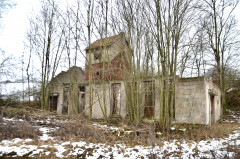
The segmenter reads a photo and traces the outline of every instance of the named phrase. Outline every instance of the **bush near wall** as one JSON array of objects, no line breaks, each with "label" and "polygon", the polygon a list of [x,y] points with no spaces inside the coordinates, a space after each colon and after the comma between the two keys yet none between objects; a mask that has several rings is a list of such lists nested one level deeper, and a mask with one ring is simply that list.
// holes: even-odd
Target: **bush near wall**
[{"label": "bush near wall", "polygon": [[9,106],[14,107],[18,105],[16,104],[20,103],[16,100],[12,98],[8,98],[6,99],[0,98],[0,107],[3,106]]},{"label": "bush near wall", "polygon": [[234,89],[228,92],[227,91],[225,98],[226,96],[226,107],[229,109],[237,110],[240,111],[240,88],[236,89]]}]

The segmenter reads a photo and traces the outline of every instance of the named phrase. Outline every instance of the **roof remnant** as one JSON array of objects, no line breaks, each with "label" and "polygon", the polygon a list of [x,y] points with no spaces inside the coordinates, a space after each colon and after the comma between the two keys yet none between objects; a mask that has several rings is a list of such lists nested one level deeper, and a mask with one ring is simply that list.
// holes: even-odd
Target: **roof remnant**
[{"label": "roof remnant", "polygon": [[94,49],[99,47],[103,47],[104,45],[108,46],[112,44],[114,42],[120,38],[124,35],[124,32],[120,32],[119,34],[112,36],[104,38],[97,40],[91,44],[90,45],[90,46],[85,49],[87,51],[91,49]]}]

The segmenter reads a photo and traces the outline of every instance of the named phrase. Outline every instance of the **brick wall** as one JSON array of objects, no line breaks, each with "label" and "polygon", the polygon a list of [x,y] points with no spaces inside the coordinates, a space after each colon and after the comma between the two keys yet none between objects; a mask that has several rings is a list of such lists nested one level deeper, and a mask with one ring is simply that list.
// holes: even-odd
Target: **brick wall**
[{"label": "brick wall", "polygon": [[[104,77],[105,81],[114,80],[121,80],[125,78],[126,77],[128,77],[129,73],[129,66],[126,58],[122,53],[117,56],[109,63],[105,63],[105,73]],[[103,63],[101,62],[102,63],[93,64],[92,67],[93,73],[92,80],[102,80],[103,69]],[[85,72],[85,80],[89,80],[89,68],[87,64]]]}]

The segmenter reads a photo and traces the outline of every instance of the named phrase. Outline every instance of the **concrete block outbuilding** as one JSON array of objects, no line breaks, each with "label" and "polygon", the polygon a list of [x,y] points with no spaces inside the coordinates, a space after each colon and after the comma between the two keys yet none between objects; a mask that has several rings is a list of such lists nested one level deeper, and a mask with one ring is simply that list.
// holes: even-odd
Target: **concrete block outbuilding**
[{"label": "concrete block outbuilding", "polygon": [[175,91],[175,119],[177,123],[203,124],[208,125],[215,122],[220,119],[221,113],[221,92],[219,88],[212,82],[208,80],[204,77],[197,77],[193,78],[181,78],[176,82]]}]

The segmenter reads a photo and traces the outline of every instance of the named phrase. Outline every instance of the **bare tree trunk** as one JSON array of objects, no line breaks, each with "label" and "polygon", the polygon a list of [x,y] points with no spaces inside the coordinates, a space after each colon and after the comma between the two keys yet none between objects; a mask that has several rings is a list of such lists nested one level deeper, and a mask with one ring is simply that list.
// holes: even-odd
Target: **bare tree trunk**
[{"label": "bare tree trunk", "polygon": [[32,52],[34,52],[38,55],[41,62],[41,107],[44,111],[48,109],[49,88],[51,84],[49,82],[54,76],[58,66],[58,64],[61,58],[62,49],[62,41],[61,39],[62,29],[59,29],[60,25],[60,23],[58,20],[57,10],[57,6],[55,4],[54,0],[49,0],[45,2],[42,2],[42,7],[40,11],[36,16],[29,20],[32,22],[30,23],[31,27],[29,32],[30,38],[29,39],[32,46]]},{"label": "bare tree trunk", "polygon": [[[92,105],[93,107],[92,99],[93,101],[92,96],[92,78],[93,74],[92,65],[92,60],[90,54],[89,55],[88,61],[89,77],[89,118],[91,121],[92,117]],[[93,9],[94,2],[93,2],[90,0],[88,1],[87,18],[87,27],[88,47],[90,46],[91,42],[91,26],[93,19],[93,11],[94,7]]]},{"label": "bare tree trunk", "polygon": [[213,53],[214,59],[216,63],[216,67],[218,72],[218,78],[219,84],[221,91],[222,97],[221,95],[221,100],[222,110],[224,110],[225,106],[225,74],[224,76],[225,66],[228,61],[226,61],[226,60],[230,54],[229,55],[229,50],[233,49],[235,44],[239,43],[235,30],[237,24],[232,14],[239,2],[240,1],[232,2],[228,1],[212,0],[204,0],[205,8],[203,9],[206,15],[206,17],[203,22],[203,28],[208,38],[208,47],[211,51]]}]

